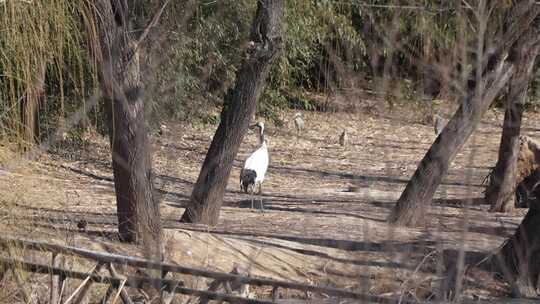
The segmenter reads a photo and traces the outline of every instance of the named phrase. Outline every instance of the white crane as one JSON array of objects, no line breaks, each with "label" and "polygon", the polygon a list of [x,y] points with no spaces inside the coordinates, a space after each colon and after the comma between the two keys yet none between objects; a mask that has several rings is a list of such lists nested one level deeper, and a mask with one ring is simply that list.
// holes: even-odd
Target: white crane
[{"label": "white crane", "polygon": [[[261,192],[261,187],[265,177],[269,162],[269,156],[267,147],[267,143],[264,136],[264,122],[259,122],[249,128],[259,128],[259,134],[261,146],[248,157],[245,162],[240,174],[240,187],[243,192],[251,194],[251,207],[253,210],[253,197],[256,187],[260,196]],[[260,203],[261,211],[264,211],[263,203],[261,197]]]}]

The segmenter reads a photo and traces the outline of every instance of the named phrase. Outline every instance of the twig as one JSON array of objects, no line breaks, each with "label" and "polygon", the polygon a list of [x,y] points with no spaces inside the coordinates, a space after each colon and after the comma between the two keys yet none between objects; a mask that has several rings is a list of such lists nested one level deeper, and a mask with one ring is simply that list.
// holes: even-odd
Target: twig
[{"label": "twig", "polygon": [[107,304],[107,303],[113,292],[114,288],[114,286],[113,285],[109,285],[108,289],[107,289],[105,294],[101,300],[100,303],[103,304]]},{"label": "twig", "polygon": [[279,292],[278,291],[279,287],[273,287],[272,291],[271,292],[271,297],[273,302],[276,302],[279,296]]},{"label": "twig", "polygon": [[140,37],[138,39],[135,43],[134,48],[133,46],[132,54],[136,54],[140,46],[146,37],[149,33],[151,28],[153,28],[158,22],[165,8],[168,4],[170,0],[166,0],[160,9],[156,14],[151,21],[144,30]]},{"label": "twig", "polygon": [[16,270],[16,267],[10,267],[16,283],[20,291],[22,296],[25,303],[30,303],[30,295],[29,295],[24,287],[24,284],[22,280]]},{"label": "twig", "polygon": [[[125,304],[133,304],[127,293],[123,288],[127,281],[127,279],[123,279],[118,289],[118,291],[113,301],[113,304],[115,303],[119,295],[120,295],[124,303]],[[112,264],[108,264],[108,268],[110,273],[113,277],[117,279],[121,279],[121,277],[116,271],[113,265]]]},{"label": "twig", "polygon": [[68,298],[64,303],[64,304],[68,304],[82,289],[82,291],[79,295],[78,299],[75,303],[80,303],[84,297],[88,290],[91,283],[90,279],[92,274],[95,274],[99,272],[103,265],[103,263],[99,262],[90,270],[89,275],[85,280],[84,278],[83,282],[76,289]]},{"label": "twig", "polygon": [[399,299],[398,304],[401,304],[403,299],[403,292],[404,294],[403,288],[405,288],[407,283],[411,280],[413,279],[414,275],[418,272],[420,268],[425,262],[429,257],[436,253],[436,251],[432,251],[424,257],[414,270],[412,274],[401,284],[402,291]]},{"label": "twig", "polygon": [[63,299],[65,295],[65,291],[67,287],[67,277],[64,272],[60,272],[59,275],[59,281],[60,291],[58,301],[56,304],[61,304],[62,300]]},{"label": "twig", "polygon": [[[51,273],[50,290],[50,304],[54,304],[58,303],[59,295],[59,291],[60,285],[59,276]],[[52,255],[52,261],[51,263],[52,267],[59,267],[60,263],[59,254],[53,252]]]},{"label": "twig", "polygon": [[121,283],[115,296],[113,299],[112,304],[115,304],[118,299],[119,296],[121,296],[125,304],[132,303],[133,303],[127,294],[127,292],[123,289],[127,280],[128,279],[124,279]]}]

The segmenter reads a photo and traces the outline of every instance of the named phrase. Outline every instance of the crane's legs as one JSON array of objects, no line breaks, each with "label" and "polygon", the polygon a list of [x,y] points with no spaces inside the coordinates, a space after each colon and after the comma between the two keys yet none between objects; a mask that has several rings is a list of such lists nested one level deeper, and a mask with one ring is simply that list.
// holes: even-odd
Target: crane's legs
[{"label": "crane's legs", "polygon": [[264,209],[262,195],[262,183],[259,183],[259,187],[258,192],[260,200],[260,208],[261,212],[264,212]]},{"label": "crane's legs", "polygon": [[251,199],[251,209],[254,209],[254,189],[255,185],[251,185],[250,187]]}]

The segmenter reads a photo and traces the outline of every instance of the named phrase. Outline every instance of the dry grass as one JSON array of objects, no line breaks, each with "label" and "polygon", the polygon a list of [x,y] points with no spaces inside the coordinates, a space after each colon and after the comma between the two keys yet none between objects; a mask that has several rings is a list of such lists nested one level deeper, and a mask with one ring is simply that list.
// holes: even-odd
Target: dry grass
[{"label": "dry grass", "polygon": [[[486,116],[479,130],[458,155],[442,185],[438,189],[435,202],[430,210],[431,222],[422,228],[395,228],[384,223],[388,213],[435,137],[431,126],[416,123],[413,115],[401,119],[341,113],[335,114],[305,113],[306,131],[296,140],[291,112],[283,114],[287,124],[282,128],[269,127],[271,164],[263,189],[266,214],[249,210],[248,196],[239,192],[237,180],[242,162],[256,146],[256,136],[248,135],[237,158],[224,200],[220,223],[212,228],[178,223],[216,126],[168,124],[169,132],[153,141],[157,188],[162,190],[162,214],[164,221],[167,259],[185,265],[230,271],[235,263],[245,264],[255,275],[353,289],[374,294],[395,295],[402,293],[411,298],[424,299],[433,295],[438,285],[437,266],[442,250],[457,251],[462,246],[471,255],[487,253],[497,248],[516,228],[524,213],[492,214],[476,199],[483,196],[481,182],[495,161],[500,134],[501,113],[492,111]],[[107,251],[137,254],[136,248],[116,242],[114,192],[106,139],[88,135],[88,149],[75,151],[69,158],[65,153],[42,154],[36,162],[19,159],[4,146],[0,146],[0,229],[13,235]],[[476,270],[466,282],[465,296],[484,298],[500,297],[506,293],[505,285]],[[195,278],[179,277],[195,287],[204,289],[208,282]],[[344,128],[349,135],[349,145],[341,148],[337,138]],[[536,116],[531,114],[525,120],[525,135],[537,137],[529,126]],[[85,232],[77,232],[76,221],[84,217],[90,224]],[[74,269],[89,270],[93,265],[73,259]],[[38,290],[44,278],[30,275],[29,279]],[[256,294],[267,296],[270,290],[256,289]],[[462,231],[466,221],[468,230]]]}]

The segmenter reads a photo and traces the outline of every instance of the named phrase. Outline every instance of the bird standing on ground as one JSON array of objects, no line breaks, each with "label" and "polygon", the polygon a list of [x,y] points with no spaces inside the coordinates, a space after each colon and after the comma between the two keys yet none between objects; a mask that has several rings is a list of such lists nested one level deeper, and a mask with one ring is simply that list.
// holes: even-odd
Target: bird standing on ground
[{"label": "bird standing on ground", "polygon": [[440,116],[436,114],[434,116],[433,122],[434,120],[434,130],[437,137],[442,131],[444,127],[445,126],[444,121],[441,116]]},{"label": "bird standing on ground", "polygon": [[344,129],[339,138],[339,143],[341,146],[345,146],[347,144],[348,138],[347,134],[345,130]]},{"label": "bird standing on ground", "polygon": [[297,137],[301,133],[304,128],[304,122],[302,113],[298,112],[294,115],[293,119],[297,133]]},{"label": "bird standing on ground", "polygon": [[[251,127],[252,128],[259,128],[259,137],[261,146],[248,157],[240,174],[240,187],[243,192],[251,194],[251,207],[253,210],[253,195],[257,187],[259,196],[261,193],[261,189],[269,163],[269,156],[267,147],[267,143],[264,136],[264,122],[259,122]],[[261,211],[264,211],[263,203],[261,197],[260,204]]]},{"label": "bird standing on ground", "polygon": [[84,219],[80,219],[77,223],[77,227],[79,230],[80,231],[85,231],[88,224],[88,222]]}]

